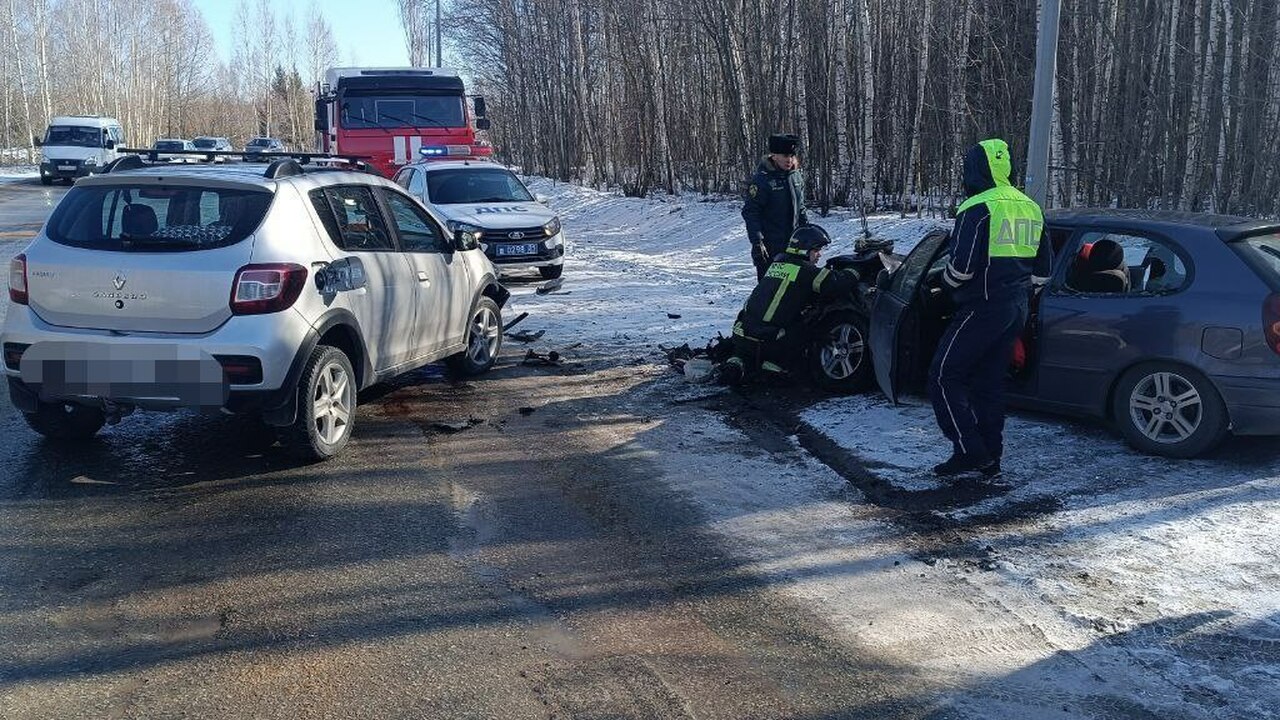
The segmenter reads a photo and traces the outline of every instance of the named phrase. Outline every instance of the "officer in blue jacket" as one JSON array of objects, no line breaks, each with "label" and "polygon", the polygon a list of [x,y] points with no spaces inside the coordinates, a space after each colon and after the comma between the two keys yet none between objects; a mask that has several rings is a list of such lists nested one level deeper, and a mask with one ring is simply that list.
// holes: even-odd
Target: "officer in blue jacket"
[{"label": "officer in blue jacket", "polygon": [[744,192],[742,213],[752,250],[752,259],[760,281],[776,256],[784,252],[792,233],[798,228],[808,224],[804,201],[804,187],[798,159],[800,137],[790,134],[776,134],[769,137],[768,145],[769,154],[762,158]]},{"label": "officer in blue jacket", "polygon": [[967,151],[963,166],[966,201],[959,206],[949,244],[950,260],[942,275],[958,308],[937,349],[930,371],[929,389],[938,424],[953,446],[951,458],[933,468],[938,477],[980,473],[988,478],[999,475],[1003,451],[1004,383],[1014,344],[1026,324],[1030,292],[1046,283],[1051,273],[1052,251],[1045,232],[1042,209],[1030,198],[1010,185],[1011,163],[1008,145],[1001,139],[987,139]]}]

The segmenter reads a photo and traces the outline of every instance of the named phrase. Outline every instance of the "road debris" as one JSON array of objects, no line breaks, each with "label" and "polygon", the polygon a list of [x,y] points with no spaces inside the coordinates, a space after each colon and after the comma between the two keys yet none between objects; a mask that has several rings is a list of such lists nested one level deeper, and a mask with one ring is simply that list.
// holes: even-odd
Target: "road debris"
[{"label": "road debris", "polygon": [[502,330],[505,332],[524,320],[529,316],[529,312],[521,312],[519,315],[504,325]]},{"label": "road debris", "polygon": [[553,350],[545,355],[543,355],[531,349],[527,351],[521,364],[526,366],[541,367],[551,366],[557,368],[560,364],[561,356],[559,352]]},{"label": "road debris", "polygon": [[535,289],[536,294],[543,295],[550,293],[561,288],[563,284],[563,278],[555,278],[540,285]]},{"label": "road debris", "polygon": [[545,334],[545,330],[539,330],[535,332],[519,331],[506,333],[506,336],[514,340],[524,343],[530,343],[539,339]]},{"label": "road debris", "polygon": [[449,434],[457,433],[484,423],[484,419],[480,418],[470,418],[464,421],[435,421],[430,425],[435,430]]}]

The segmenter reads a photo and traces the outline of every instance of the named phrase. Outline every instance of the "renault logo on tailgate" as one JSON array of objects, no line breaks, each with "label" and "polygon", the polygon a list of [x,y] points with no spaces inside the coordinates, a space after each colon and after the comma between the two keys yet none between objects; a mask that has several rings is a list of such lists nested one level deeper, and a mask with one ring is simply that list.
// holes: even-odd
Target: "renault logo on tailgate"
[{"label": "renault logo on tailgate", "polygon": [[516,231],[508,234],[509,239],[518,240],[525,238],[525,232]]},{"label": "renault logo on tailgate", "polygon": [[119,291],[123,289],[127,281],[127,279],[123,272],[123,271],[117,273],[113,279],[113,283],[115,290]]}]

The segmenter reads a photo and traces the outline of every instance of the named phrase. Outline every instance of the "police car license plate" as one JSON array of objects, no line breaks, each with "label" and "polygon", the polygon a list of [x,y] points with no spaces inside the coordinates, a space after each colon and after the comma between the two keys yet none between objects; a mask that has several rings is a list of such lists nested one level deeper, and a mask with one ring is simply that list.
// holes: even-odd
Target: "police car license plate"
[{"label": "police car license plate", "polygon": [[58,170],[63,171],[72,171],[76,170],[76,166],[72,165],[57,165]]},{"label": "police car license plate", "polygon": [[537,244],[511,244],[509,245],[498,245],[496,248],[496,255],[501,256],[509,256],[532,255],[537,253]]}]

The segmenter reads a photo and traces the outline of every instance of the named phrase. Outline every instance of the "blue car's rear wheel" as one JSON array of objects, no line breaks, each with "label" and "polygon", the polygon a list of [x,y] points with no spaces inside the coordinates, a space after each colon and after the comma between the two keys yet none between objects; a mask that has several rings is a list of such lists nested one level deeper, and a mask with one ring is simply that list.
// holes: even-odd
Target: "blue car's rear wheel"
[{"label": "blue car's rear wheel", "polygon": [[1224,403],[1213,385],[1200,373],[1192,369],[1170,363],[1145,363],[1131,369],[1120,379],[1113,397],[1113,416],[1119,428],[1131,445],[1144,452],[1178,458],[1191,458],[1206,452],[1219,443],[1227,433],[1228,417]]}]

